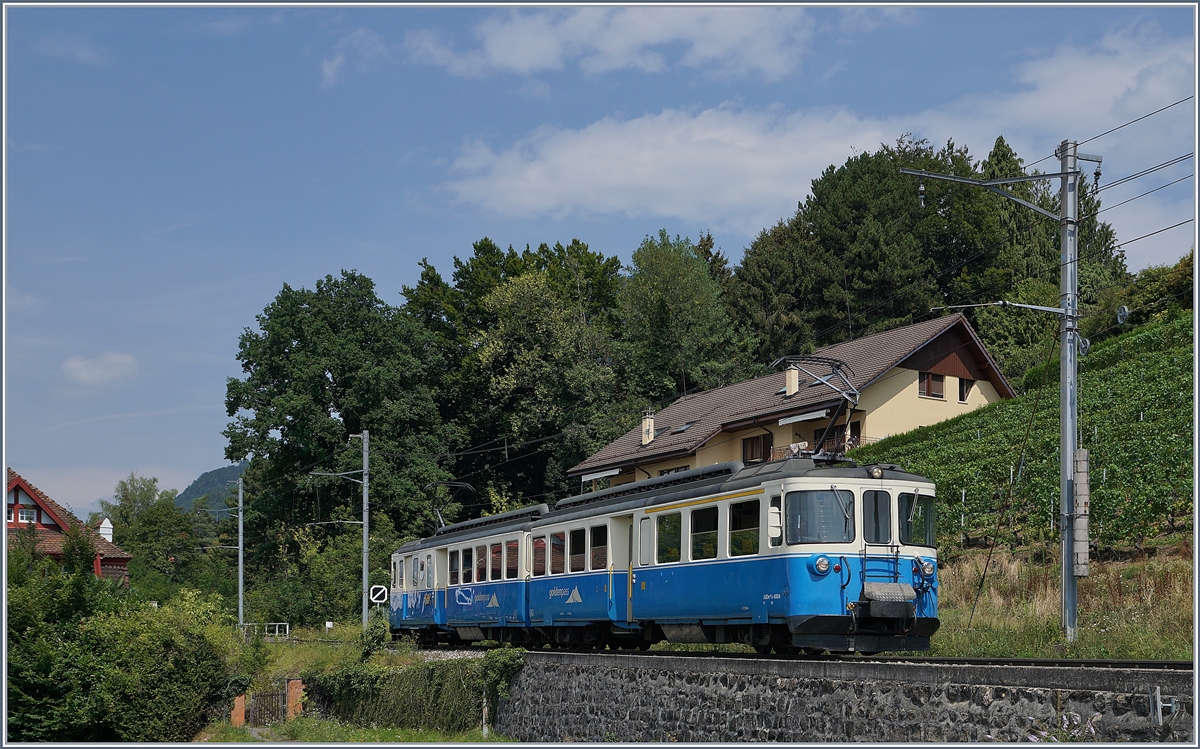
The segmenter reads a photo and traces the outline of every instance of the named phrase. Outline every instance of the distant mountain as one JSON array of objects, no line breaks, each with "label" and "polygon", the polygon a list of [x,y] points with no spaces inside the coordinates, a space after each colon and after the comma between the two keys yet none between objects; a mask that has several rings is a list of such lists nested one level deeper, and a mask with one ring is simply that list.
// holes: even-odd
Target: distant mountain
[{"label": "distant mountain", "polygon": [[185,511],[191,511],[194,501],[206,495],[208,499],[204,506],[215,509],[225,507],[224,497],[229,496],[236,498],[236,480],[242,475],[249,461],[243,461],[239,464],[223,467],[203,473],[175,498],[175,504]]}]

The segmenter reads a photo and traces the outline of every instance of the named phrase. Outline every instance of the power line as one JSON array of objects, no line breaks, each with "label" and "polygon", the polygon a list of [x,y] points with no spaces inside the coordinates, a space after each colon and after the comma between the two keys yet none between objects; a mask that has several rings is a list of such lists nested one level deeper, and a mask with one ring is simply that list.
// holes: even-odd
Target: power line
[{"label": "power line", "polygon": [[1193,178],[1194,175],[1189,174],[1178,179],[1121,202],[1106,207],[1086,216],[1080,218],[1080,221],[1091,218],[1110,209],[1124,205],[1135,200],[1143,197],[1176,184],[1182,181]]},{"label": "power line", "polygon": [[[1129,121],[1123,124],[1101,133],[1078,143],[1077,146],[1085,144],[1135,123],[1185,102],[1193,98],[1190,94],[1189,96],[1142,116]],[[1022,167],[1026,169],[1054,157],[1057,154],[1052,154]]]},{"label": "power line", "polygon": [[1186,160],[1193,157],[1194,153],[1188,153],[1144,170],[1096,188],[1093,194],[1103,191],[1168,167]]}]

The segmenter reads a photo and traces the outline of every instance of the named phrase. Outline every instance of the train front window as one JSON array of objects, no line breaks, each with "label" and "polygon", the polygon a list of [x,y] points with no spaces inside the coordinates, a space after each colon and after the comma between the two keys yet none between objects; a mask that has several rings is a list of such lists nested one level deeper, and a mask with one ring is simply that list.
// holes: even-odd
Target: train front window
[{"label": "train front window", "polygon": [[935,496],[918,493],[901,493],[899,497],[900,541],[904,544],[918,546],[935,547]]},{"label": "train front window", "polygon": [[718,507],[708,507],[692,511],[690,520],[691,526],[691,560],[697,560],[709,559],[717,557]]},{"label": "train front window", "polygon": [[853,496],[850,491],[830,489],[787,492],[785,499],[786,525],[786,540],[788,544],[817,543],[844,543],[854,541],[855,535]]},{"label": "train front window", "polygon": [[887,491],[868,490],[863,492],[863,509],[864,541],[869,544],[887,544],[891,542],[891,524],[890,495]]}]

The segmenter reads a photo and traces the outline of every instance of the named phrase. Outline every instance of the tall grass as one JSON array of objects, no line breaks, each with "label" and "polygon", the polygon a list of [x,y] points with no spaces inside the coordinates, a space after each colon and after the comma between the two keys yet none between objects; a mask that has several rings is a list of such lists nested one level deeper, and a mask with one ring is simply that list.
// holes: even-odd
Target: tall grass
[{"label": "tall grass", "polygon": [[982,590],[980,586],[987,552],[973,552],[958,558],[941,570],[940,605],[941,630],[931,639],[931,654],[946,656],[1041,657],[1152,660],[1191,660],[1193,656],[1193,569],[1190,557],[1158,558],[1142,561],[1092,561],[1089,576],[1078,580],[1078,637],[1069,644],[1060,629],[1061,597],[1057,556],[1041,550],[1014,552],[998,549],[993,555]]}]

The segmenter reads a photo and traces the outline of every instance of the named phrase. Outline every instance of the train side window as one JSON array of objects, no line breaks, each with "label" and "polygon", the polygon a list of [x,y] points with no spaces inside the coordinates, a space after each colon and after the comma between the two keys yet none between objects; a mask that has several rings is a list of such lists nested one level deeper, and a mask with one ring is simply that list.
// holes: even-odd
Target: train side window
[{"label": "train side window", "polygon": [[591,527],[590,532],[591,541],[590,550],[590,569],[595,570],[605,570],[607,567],[607,527],[603,525]]},{"label": "train side window", "polygon": [[554,533],[550,537],[551,542],[550,549],[551,555],[550,559],[551,565],[551,574],[563,574],[565,571],[565,558],[566,553],[565,544],[565,532]]},{"label": "train side window", "polygon": [[671,513],[664,515],[660,515],[657,520],[657,547],[656,562],[661,563],[679,562],[681,557],[681,513]]},{"label": "train side window", "polygon": [[459,552],[456,550],[449,553],[449,584],[454,585],[459,584]]},{"label": "train side window", "polygon": [[476,547],[476,583],[482,583],[487,581],[487,546],[481,545]]},{"label": "train side window", "polygon": [[499,542],[490,545],[490,567],[491,571],[489,580],[495,581],[502,579],[503,568],[502,559],[502,546]]},{"label": "train side window", "polygon": [[422,569],[419,557],[414,556],[412,559],[412,584],[414,588],[419,587],[422,580]]},{"label": "train side window", "polygon": [[846,490],[812,490],[788,492],[785,497],[786,531],[787,544],[814,543],[842,543],[854,541],[855,535],[853,494]]},{"label": "train side window", "polygon": [[640,521],[639,565],[647,565],[651,563],[651,550],[653,541],[652,536],[652,526],[650,518],[643,517]]},{"label": "train side window", "polygon": [[768,536],[769,546],[774,547],[778,547],[782,545],[783,541],[783,527],[782,498],[779,496],[773,496],[770,500],[768,523]]},{"label": "train side window", "polygon": [[466,548],[462,550],[462,583],[468,584],[472,582],[473,563],[472,558],[472,548]]},{"label": "train side window", "polygon": [[546,539],[543,535],[533,539],[533,557],[532,572],[533,576],[544,576],[546,573]]},{"label": "train side window", "polygon": [[425,587],[430,588],[435,585],[435,578],[432,560],[432,555],[427,554],[426,556],[424,565],[425,569]]},{"label": "train side window", "polygon": [[709,559],[717,557],[718,523],[719,512],[716,506],[692,510],[690,520],[691,548],[691,560]]},{"label": "train side window", "polygon": [[935,499],[933,495],[906,493],[901,493],[898,499],[900,522],[900,540],[902,544],[935,547]]},{"label": "train side window", "polygon": [[759,552],[760,500],[753,500],[730,505],[729,548],[729,556],[753,555]]},{"label": "train side window", "polygon": [[519,540],[510,540],[505,543],[505,575],[506,579],[514,579],[518,577],[519,571]]},{"label": "train side window", "polygon": [[586,550],[586,531],[582,528],[570,530],[569,534],[570,572],[581,572],[585,570]]},{"label": "train side window", "polygon": [[887,491],[873,490],[863,491],[863,519],[864,541],[869,544],[888,544],[891,540],[891,522],[890,495]]}]

